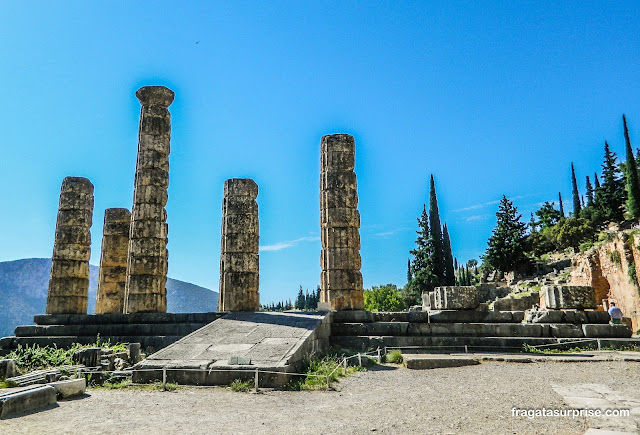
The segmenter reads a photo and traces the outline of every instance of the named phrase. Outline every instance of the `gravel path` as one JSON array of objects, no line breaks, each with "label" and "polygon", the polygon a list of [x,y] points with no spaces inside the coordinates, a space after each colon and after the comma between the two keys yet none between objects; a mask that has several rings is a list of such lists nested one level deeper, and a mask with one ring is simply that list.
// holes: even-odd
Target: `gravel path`
[{"label": "gravel path", "polygon": [[[58,407],[40,412],[0,421],[0,433],[5,434],[191,434],[303,434],[310,433],[333,434],[411,433],[428,434],[583,434],[593,423],[583,417],[574,419],[563,417],[534,418],[512,417],[512,408],[568,408],[564,398],[554,391],[552,385],[604,384],[627,400],[640,406],[640,363],[624,362],[558,363],[549,362],[529,364],[488,362],[475,366],[417,371],[385,365],[341,380],[332,391],[299,392],[269,391],[258,393],[235,393],[225,388],[202,388],[184,387],[175,392],[91,389],[84,398],[60,402]],[[627,417],[640,420],[640,416]]]}]

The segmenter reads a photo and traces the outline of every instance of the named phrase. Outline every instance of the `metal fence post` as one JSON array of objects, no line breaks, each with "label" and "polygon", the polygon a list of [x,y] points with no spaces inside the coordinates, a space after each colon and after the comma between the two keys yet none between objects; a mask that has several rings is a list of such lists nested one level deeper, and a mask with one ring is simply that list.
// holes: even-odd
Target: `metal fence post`
[{"label": "metal fence post", "polygon": [[381,350],[379,346],[377,349],[377,359],[378,363],[381,363]]},{"label": "metal fence post", "polygon": [[343,371],[345,377],[347,374],[347,359],[346,356],[343,360]]},{"label": "metal fence post", "polygon": [[330,375],[327,375],[326,378],[327,386],[327,390],[331,389],[330,388]]},{"label": "metal fence post", "polygon": [[255,392],[258,392],[259,388],[259,372],[257,368],[255,371],[254,388]]},{"label": "metal fence post", "polygon": [[167,376],[167,367],[165,366],[163,366],[162,371],[162,386],[163,390],[166,390]]},{"label": "metal fence post", "polygon": [[362,358],[360,353],[358,353],[358,363],[361,368],[362,366]]}]

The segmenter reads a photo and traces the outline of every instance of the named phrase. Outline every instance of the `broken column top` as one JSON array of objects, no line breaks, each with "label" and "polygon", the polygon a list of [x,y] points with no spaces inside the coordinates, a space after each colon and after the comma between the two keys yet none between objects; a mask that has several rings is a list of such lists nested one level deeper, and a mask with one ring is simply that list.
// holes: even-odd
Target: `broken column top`
[{"label": "broken column top", "polygon": [[348,134],[332,134],[323,136],[321,140],[321,151],[334,151],[351,152],[355,152],[355,141],[354,137]]},{"label": "broken column top", "polygon": [[126,221],[126,222],[130,221],[130,213],[128,209],[124,208],[110,208],[105,210],[105,221]]},{"label": "broken column top", "polygon": [[224,196],[247,196],[251,197],[255,199],[258,194],[258,186],[254,180],[249,178],[234,178],[225,180],[224,189]]},{"label": "broken column top", "polygon": [[64,178],[61,189],[62,191],[77,190],[89,190],[93,192],[94,187],[90,180],[86,178],[82,177],[73,177],[69,176]]},{"label": "broken column top", "polygon": [[146,86],[136,90],[136,96],[143,106],[160,106],[167,107],[171,105],[174,99],[175,93],[167,87],[161,86]]}]

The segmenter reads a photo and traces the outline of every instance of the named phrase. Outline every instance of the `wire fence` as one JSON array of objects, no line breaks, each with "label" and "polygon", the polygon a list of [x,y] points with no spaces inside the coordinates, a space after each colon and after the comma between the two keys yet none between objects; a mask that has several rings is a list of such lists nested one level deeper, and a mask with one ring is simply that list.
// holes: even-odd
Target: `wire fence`
[{"label": "wire fence", "polygon": [[[140,368],[130,367],[119,370],[103,370],[101,366],[86,366],[82,365],[68,366],[61,367],[59,370],[77,376],[92,375],[131,376],[135,373],[151,372],[156,373],[161,372],[162,376],[162,389],[166,390],[168,374],[171,372],[205,372],[209,374],[216,372],[249,374],[247,373],[254,372],[254,390],[258,391],[260,387],[260,374],[268,374],[290,376],[312,377],[325,379],[327,391],[331,388],[331,380],[333,376],[339,369],[343,369],[343,376],[347,375],[348,360],[357,359],[358,366],[362,367],[364,359],[375,359],[378,363],[382,362],[383,350],[379,347],[374,351],[366,352],[342,357],[333,369],[327,374],[302,373],[283,371],[268,370],[257,368],[253,369],[247,368],[242,369],[226,368],[221,368],[217,369],[211,368],[206,369],[171,367],[164,366],[156,368]],[[39,379],[34,378],[26,381],[32,383],[38,383]],[[30,385],[27,382],[20,386]]]}]

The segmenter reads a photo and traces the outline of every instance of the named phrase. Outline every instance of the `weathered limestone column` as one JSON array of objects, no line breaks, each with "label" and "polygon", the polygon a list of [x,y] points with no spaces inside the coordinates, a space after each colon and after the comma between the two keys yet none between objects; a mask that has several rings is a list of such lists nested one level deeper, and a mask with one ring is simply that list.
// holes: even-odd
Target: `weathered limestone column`
[{"label": "weathered limestone column", "polygon": [[224,187],[220,272],[219,303],[218,311],[258,311],[260,306],[259,299],[259,230],[258,207],[256,200],[258,193],[258,185],[251,179],[241,179],[235,178],[226,180]]},{"label": "weathered limestone column", "polygon": [[46,314],[86,314],[88,304],[89,266],[91,237],[90,232],[94,201],[93,193],[94,187],[88,179],[79,177],[66,177],[63,181],[60,195],[48,292]]},{"label": "weathered limestone column", "polygon": [[134,195],[127,265],[127,272],[125,296],[125,312],[166,312],[166,277],[168,264],[166,211],[165,207],[168,197],[170,139],[171,131],[170,114],[167,107],[173,102],[174,92],[164,86],[147,86],[139,89],[135,94],[142,105],[140,119],[138,153],[134,189]]},{"label": "weathered limestone column", "polygon": [[95,314],[118,313],[123,313],[124,309],[125,292],[127,265],[127,259],[131,221],[131,215],[128,209],[122,208],[110,208],[105,210],[99,276],[95,309]]},{"label": "weathered limestone column", "polygon": [[360,271],[361,265],[359,228],[360,224],[360,216],[357,208],[358,200],[356,175],[354,171],[355,163],[355,142],[352,136],[344,134],[325,135],[321,141],[321,180],[320,184],[321,232],[322,249],[321,258],[322,273],[321,278],[321,302],[329,303],[332,310],[359,310],[364,309],[362,276]]}]

